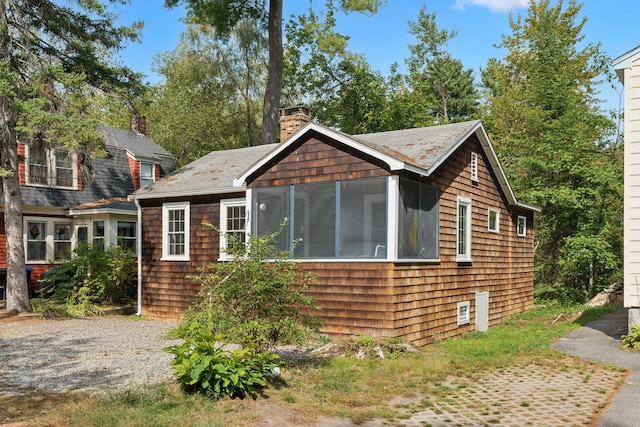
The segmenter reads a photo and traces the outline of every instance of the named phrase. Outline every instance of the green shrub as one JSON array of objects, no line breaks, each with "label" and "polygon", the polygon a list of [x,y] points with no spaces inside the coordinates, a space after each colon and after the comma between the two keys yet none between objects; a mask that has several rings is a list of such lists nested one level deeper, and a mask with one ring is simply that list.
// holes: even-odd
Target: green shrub
[{"label": "green shrub", "polygon": [[232,342],[248,346],[255,346],[262,350],[270,349],[277,345],[304,342],[310,332],[320,325],[317,317],[312,314],[317,308],[313,300],[305,296],[302,292],[314,277],[300,269],[300,264],[288,259],[288,253],[277,252],[274,248],[274,240],[278,233],[264,236],[250,236],[247,243],[243,244],[235,235],[228,235],[230,261],[210,263],[198,275],[190,278],[201,284],[200,294],[173,335],[179,338],[200,334],[203,328],[223,337],[226,342]]},{"label": "green shrub", "polygon": [[76,306],[89,306],[104,303],[118,303],[126,298],[126,286],[131,280],[136,270],[135,258],[132,251],[120,246],[112,246],[105,248],[98,245],[79,244],[76,248],[71,259],[53,268],[50,275],[40,281],[45,288],[50,285],[52,289],[47,295],[58,302]]},{"label": "green shrub", "polygon": [[629,334],[622,336],[622,347],[630,349],[640,351],[640,325],[636,325],[632,327],[632,328]]},{"label": "green shrub", "polygon": [[199,335],[186,338],[184,342],[164,349],[175,356],[172,365],[179,382],[186,392],[203,394],[212,399],[217,399],[224,396],[243,398],[249,396],[256,398],[259,392],[266,386],[268,381],[274,378],[274,372],[279,367],[278,356],[270,352],[256,352],[254,347],[232,349],[222,343],[220,336],[216,336],[205,330],[201,330]]}]

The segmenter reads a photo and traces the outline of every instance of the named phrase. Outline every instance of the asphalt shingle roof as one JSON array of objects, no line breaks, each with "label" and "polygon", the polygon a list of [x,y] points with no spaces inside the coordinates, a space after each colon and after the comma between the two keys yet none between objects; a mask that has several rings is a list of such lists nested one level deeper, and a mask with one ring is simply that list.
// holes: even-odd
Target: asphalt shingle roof
[{"label": "asphalt shingle roof", "polygon": [[133,182],[129,167],[127,151],[134,155],[149,159],[153,159],[160,164],[162,173],[169,173],[175,169],[173,158],[168,152],[147,137],[136,132],[100,126],[99,129],[105,137],[105,143],[108,157],[91,159],[92,168],[95,172],[93,180],[88,186],[84,178],[82,191],[30,186],[21,186],[22,203],[26,206],[48,206],[70,208],[98,200],[119,198],[126,197],[134,192]]},{"label": "asphalt shingle roof", "polygon": [[293,144],[304,140],[305,136],[318,133],[385,161],[391,170],[403,169],[428,176],[434,171],[465,141],[474,134],[479,138],[481,144],[487,152],[489,162],[496,173],[499,185],[504,189],[508,202],[526,209],[539,210],[539,208],[519,202],[515,197],[480,121],[476,120],[445,125],[351,136],[315,123],[308,123],[283,143],[221,151],[215,151],[189,164],[147,187],[136,191],[132,196],[137,199],[167,198],[242,192],[245,180],[265,166],[275,157],[287,152]]},{"label": "asphalt shingle roof", "polygon": [[210,194],[241,191],[242,190],[233,186],[233,180],[252,165],[279,145],[277,143],[259,146],[219,151],[214,151],[199,159],[186,165],[173,173],[146,187],[135,192],[136,197],[145,198],[145,196],[185,196],[197,194]]}]

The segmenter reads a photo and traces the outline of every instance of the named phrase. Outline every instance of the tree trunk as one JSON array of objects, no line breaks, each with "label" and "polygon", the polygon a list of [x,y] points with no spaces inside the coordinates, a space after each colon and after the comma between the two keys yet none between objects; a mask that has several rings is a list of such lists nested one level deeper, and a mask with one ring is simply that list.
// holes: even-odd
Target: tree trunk
[{"label": "tree trunk", "polygon": [[268,80],[265,92],[261,142],[262,145],[276,142],[278,133],[279,123],[279,112],[282,83],[283,63],[282,24],[282,0],[270,0],[270,4],[268,24],[269,40],[268,39],[269,49]]},{"label": "tree trunk", "polygon": [[[18,170],[17,139],[15,130],[16,116],[12,98],[6,94],[0,97],[0,174],[2,182],[5,226],[7,275],[6,280],[6,310],[11,313],[26,312],[31,311],[31,306],[29,301],[28,286],[26,278],[22,219],[22,208]],[[2,9],[0,13],[0,28],[6,29],[0,32],[0,59],[7,61],[10,57],[9,49],[10,43],[10,36],[7,31],[6,6],[4,1],[0,3]],[[1,70],[5,72],[12,72],[9,70]],[[7,63],[5,67],[10,67]]]},{"label": "tree trunk", "polygon": [[2,179],[6,243],[7,280],[6,297],[6,308],[10,313],[27,312],[32,310],[29,300],[28,285],[26,278],[22,218],[22,208],[18,170],[17,141],[15,131],[11,121],[12,111],[7,104],[8,100],[3,98],[1,105],[0,130],[1,134],[0,143],[0,151],[4,175]]}]

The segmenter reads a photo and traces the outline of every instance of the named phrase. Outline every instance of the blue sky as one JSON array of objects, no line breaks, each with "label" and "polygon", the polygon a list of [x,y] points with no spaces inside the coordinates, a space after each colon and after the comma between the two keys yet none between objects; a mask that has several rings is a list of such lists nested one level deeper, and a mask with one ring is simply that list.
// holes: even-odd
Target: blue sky
[{"label": "blue sky", "polygon": [[[501,41],[502,35],[511,33],[509,25],[509,13],[516,15],[526,13],[527,0],[388,0],[376,16],[353,14],[338,19],[338,30],[344,34],[350,36],[349,49],[354,52],[364,54],[372,68],[387,74],[392,63],[399,63],[401,71],[405,70],[404,61],[409,55],[407,45],[414,42],[408,31],[408,21],[415,19],[423,3],[431,13],[436,12],[438,27],[458,30],[458,36],[449,43],[449,51],[456,58],[461,60],[466,68],[472,68],[478,78],[480,67],[484,67],[489,58],[501,58],[504,53],[494,47]],[[168,10],[163,7],[164,0],[133,0],[131,5],[119,7],[120,24],[127,24],[141,19],[144,23],[142,42],[129,45],[121,53],[121,58],[128,66],[146,75],[149,82],[157,82],[160,78],[151,71],[154,55],[174,49],[185,26],[180,20],[186,15],[183,8]],[[638,0],[583,0],[582,15],[588,18],[583,30],[585,42],[602,44],[603,50],[612,60],[640,44],[640,27],[637,23],[640,7]],[[601,85],[601,98],[606,101],[605,108],[617,110],[621,84],[616,84],[616,89]],[[284,0],[284,19],[295,13],[301,13],[308,8],[309,0]],[[324,1],[315,0],[313,5],[317,8]]]}]

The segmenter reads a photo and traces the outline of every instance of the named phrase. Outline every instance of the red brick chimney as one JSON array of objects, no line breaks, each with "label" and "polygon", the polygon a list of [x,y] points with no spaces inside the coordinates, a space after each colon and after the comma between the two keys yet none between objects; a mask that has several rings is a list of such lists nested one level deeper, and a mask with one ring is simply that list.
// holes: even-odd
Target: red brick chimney
[{"label": "red brick chimney", "polygon": [[133,116],[131,120],[131,130],[139,133],[143,135],[146,135],[146,116]]},{"label": "red brick chimney", "polygon": [[312,120],[309,114],[309,107],[304,105],[299,105],[294,107],[282,108],[280,110],[280,142],[283,142],[306,124]]}]

